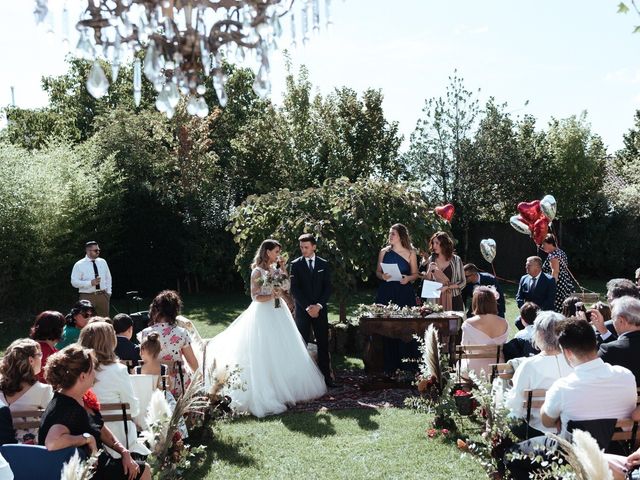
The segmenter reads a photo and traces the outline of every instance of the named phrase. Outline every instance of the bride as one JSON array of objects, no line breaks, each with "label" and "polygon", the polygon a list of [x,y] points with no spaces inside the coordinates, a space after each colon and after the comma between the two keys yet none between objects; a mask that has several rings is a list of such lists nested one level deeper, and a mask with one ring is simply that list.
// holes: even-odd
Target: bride
[{"label": "bride", "polygon": [[230,369],[239,368],[239,375],[244,387],[234,389],[229,392],[234,410],[242,412],[249,412],[257,417],[281,413],[296,402],[318,398],[326,392],[324,377],[310,356],[284,300],[279,300],[283,290],[263,285],[267,275],[278,273],[286,275],[286,261],[279,256],[281,248],[279,241],[268,239],[263,241],[256,254],[251,272],[251,291],[252,303],[229,327],[208,342],[206,348],[207,363]]}]

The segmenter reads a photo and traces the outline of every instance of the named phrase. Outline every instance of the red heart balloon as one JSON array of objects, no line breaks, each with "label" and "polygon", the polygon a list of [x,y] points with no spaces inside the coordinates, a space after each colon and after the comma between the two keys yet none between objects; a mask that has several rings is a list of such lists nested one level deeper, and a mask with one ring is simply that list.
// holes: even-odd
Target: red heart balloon
[{"label": "red heart balloon", "polygon": [[540,200],[535,200],[531,202],[521,202],[517,205],[517,209],[520,214],[527,224],[532,225],[539,219],[543,216],[540,206]]},{"label": "red heart balloon", "polygon": [[532,231],[532,236],[534,241],[536,245],[540,245],[548,233],[548,219],[544,218],[540,218],[534,223]]},{"label": "red heart balloon", "polygon": [[455,212],[455,207],[451,204],[450,203],[443,206],[437,206],[435,209],[435,213],[445,220],[449,222],[450,222]]}]

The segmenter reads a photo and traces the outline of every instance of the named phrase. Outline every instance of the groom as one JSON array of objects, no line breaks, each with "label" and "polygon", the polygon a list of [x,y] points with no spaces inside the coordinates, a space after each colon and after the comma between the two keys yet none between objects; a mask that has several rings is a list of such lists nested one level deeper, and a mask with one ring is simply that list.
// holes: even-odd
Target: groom
[{"label": "groom", "polygon": [[310,329],[313,328],[318,350],[318,361],[319,367],[324,376],[326,385],[332,388],[338,386],[332,381],[328,345],[328,321],[327,304],[331,291],[330,272],[328,262],[316,255],[316,238],[311,234],[303,234],[298,239],[302,256],[292,261],[290,278],[291,284],[291,292],[295,301],[295,321],[305,343],[309,343]]}]

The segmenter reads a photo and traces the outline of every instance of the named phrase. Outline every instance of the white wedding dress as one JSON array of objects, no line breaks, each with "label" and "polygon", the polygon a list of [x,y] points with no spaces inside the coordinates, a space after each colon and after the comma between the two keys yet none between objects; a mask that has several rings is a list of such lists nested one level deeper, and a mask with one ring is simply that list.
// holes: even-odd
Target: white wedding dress
[{"label": "white wedding dress", "polygon": [[243,388],[235,388],[226,392],[232,399],[232,407],[235,411],[248,412],[258,417],[285,412],[288,405],[293,405],[297,402],[318,398],[326,392],[324,377],[310,356],[284,299],[280,301],[280,307],[276,308],[273,301],[259,302],[254,299],[259,295],[268,295],[272,293],[270,287],[260,287],[257,280],[267,272],[260,268],[254,268],[251,277],[251,286],[252,304],[228,327],[206,344],[206,361],[210,367],[215,360],[216,370],[227,367],[232,370],[237,366],[240,370],[239,375]]}]

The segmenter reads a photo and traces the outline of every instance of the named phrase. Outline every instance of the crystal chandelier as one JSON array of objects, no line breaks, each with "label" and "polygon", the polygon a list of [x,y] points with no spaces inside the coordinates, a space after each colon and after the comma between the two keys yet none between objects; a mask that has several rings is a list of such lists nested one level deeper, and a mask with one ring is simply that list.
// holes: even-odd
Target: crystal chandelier
[{"label": "crystal chandelier", "polygon": [[[112,65],[112,81],[116,81],[121,63],[133,57],[133,93],[136,107],[141,101],[142,73],[151,82],[158,93],[156,100],[156,108],[171,118],[182,95],[188,96],[187,112],[204,118],[209,112],[203,96],[210,80],[222,108],[228,103],[225,88],[226,77],[222,67],[223,58],[230,62],[251,65],[255,73],[254,90],[261,97],[269,96],[271,86],[269,78],[269,53],[276,49],[283,30],[283,17],[287,16],[292,46],[296,46],[298,34],[306,45],[311,32],[319,32],[322,9],[327,27],[331,25],[330,12],[331,0],[323,0],[325,8],[321,9],[321,0],[293,0],[86,0],[86,6],[76,25],[79,35],[75,55],[93,62],[86,85],[90,94],[98,99],[108,92],[109,82],[98,60],[102,56]],[[43,23],[50,18],[48,0],[35,0],[36,23]],[[66,4],[62,13],[63,31],[68,23],[69,13]],[[144,50],[144,63],[134,56],[140,50]]]}]

